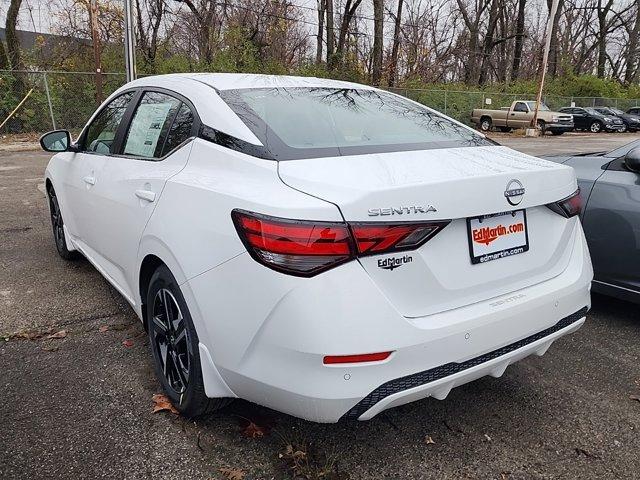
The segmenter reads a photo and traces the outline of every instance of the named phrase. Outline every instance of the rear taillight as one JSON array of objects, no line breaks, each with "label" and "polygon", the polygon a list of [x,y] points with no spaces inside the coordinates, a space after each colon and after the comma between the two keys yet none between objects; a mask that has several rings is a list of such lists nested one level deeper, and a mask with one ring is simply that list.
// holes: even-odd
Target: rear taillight
[{"label": "rear taillight", "polygon": [[303,221],[278,218],[235,209],[231,214],[237,231],[251,256],[258,262],[275,270],[292,275],[309,277],[361,256],[394,252],[418,248],[447,225],[449,221],[401,224],[362,223],[350,224],[339,222]]},{"label": "rear taillight", "polygon": [[416,249],[435,235],[451,221],[445,221],[443,222],[416,223],[406,224],[376,224],[358,223],[350,225],[357,248],[359,256]]},{"label": "rear taillight", "polygon": [[551,210],[567,218],[569,218],[580,214],[582,209],[582,199],[580,195],[580,189],[579,189],[571,195],[557,202],[552,203],[547,205]]}]

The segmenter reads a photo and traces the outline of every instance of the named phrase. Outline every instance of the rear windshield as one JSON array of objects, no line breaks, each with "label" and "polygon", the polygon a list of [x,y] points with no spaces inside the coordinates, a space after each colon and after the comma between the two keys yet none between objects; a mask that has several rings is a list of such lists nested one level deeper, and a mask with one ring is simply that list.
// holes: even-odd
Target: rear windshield
[{"label": "rear windshield", "polygon": [[222,98],[253,132],[276,160],[283,160],[402,151],[486,145],[495,144],[474,132],[422,107],[394,94],[372,90],[325,88],[266,88],[229,90],[220,92]]}]

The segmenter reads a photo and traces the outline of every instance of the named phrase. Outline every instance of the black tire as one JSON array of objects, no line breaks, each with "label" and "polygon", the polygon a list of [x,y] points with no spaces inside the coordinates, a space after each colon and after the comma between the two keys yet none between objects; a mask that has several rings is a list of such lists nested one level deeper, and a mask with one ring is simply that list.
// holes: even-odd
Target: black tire
[{"label": "black tire", "polygon": [[592,133],[599,133],[602,131],[603,125],[602,123],[598,121],[595,121],[591,123],[589,127],[589,131]]},{"label": "black tire", "polygon": [[629,130],[628,129],[626,124],[623,124],[621,128],[618,132],[621,133],[625,133]]},{"label": "black tire", "polygon": [[562,131],[551,131],[551,134],[555,136],[559,136],[564,134],[566,132]]},{"label": "black tire", "polygon": [[[231,402],[230,398],[209,399],[205,393],[198,347],[198,337],[186,303],[174,277],[165,265],[161,265],[153,274],[150,281],[146,299],[146,319],[155,372],[165,393],[179,412],[188,418],[192,418],[212,412],[225,406]],[[169,315],[173,321],[165,322]]]},{"label": "black tire", "polygon": [[492,126],[492,121],[490,117],[489,117],[484,116],[480,118],[479,129],[484,132],[487,132],[491,130]]},{"label": "black tire", "polygon": [[501,132],[508,133],[512,131],[513,130],[509,127],[499,127]]},{"label": "black tire", "polygon": [[64,232],[64,224],[61,212],[55,191],[52,185],[48,183],[47,190],[47,195],[54,240],[58,254],[64,259],[71,261],[80,258],[80,254],[76,251],[71,251],[68,249]]},{"label": "black tire", "polygon": [[537,122],[536,122],[538,130],[540,130],[541,135],[545,135],[546,131],[546,123],[542,120],[537,120]]}]

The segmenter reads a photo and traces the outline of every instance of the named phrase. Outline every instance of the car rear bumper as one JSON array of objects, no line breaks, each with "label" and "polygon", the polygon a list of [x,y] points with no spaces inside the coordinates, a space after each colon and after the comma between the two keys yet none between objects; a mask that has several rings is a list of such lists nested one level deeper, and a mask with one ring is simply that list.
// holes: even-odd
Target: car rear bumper
[{"label": "car rear bumper", "polygon": [[[581,227],[577,223],[569,263],[562,273],[546,281],[494,298],[419,318],[402,317],[356,261],[309,279],[302,279],[276,273],[261,266],[245,253],[187,282],[183,287],[193,301],[192,316],[198,316],[198,336],[208,350],[221,377],[235,396],[299,417],[318,422],[335,422],[344,418],[368,419],[385,409],[429,396],[441,399],[454,387],[486,375],[500,376],[508,365],[531,354],[543,354],[555,339],[579,328],[590,305],[590,285],[593,274]],[[386,360],[362,364],[323,365],[323,356],[372,353],[394,351]]]}]

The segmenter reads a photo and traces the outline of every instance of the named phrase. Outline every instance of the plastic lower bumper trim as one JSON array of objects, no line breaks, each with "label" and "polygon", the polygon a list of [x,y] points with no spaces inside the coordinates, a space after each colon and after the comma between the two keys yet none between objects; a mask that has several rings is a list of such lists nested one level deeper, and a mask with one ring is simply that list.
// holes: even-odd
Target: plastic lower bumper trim
[{"label": "plastic lower bumper trim", "polygon": [[452,362],[420,372],[386,382],[374,390],[343,415],[341,419],[356,419],[376,404],[385,398],[396,393],[429,383],[476,366],[509,353],[541,339],[562,329],[585,317],[588,309],[585,307],[562,319],[553,326],[513,343],[461,363]]}]

